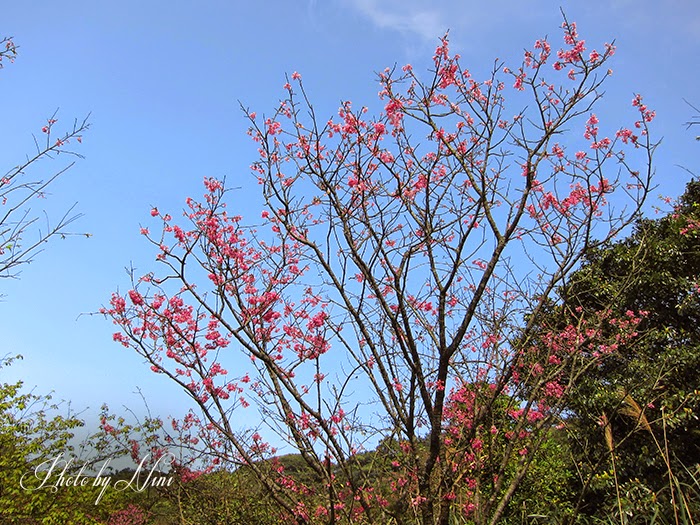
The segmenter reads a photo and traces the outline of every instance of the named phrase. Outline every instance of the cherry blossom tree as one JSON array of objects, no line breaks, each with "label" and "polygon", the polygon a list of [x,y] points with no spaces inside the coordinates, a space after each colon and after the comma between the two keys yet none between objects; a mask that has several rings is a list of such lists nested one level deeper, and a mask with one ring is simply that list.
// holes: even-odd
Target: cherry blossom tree
[{"label": "cherry blossom tree", "polygon": [[[47,215],[43,221],[40,214],[32,210],[32,205],[35,199],[45,197],[51,184],[73,166],[74,162],[68,162],[57,170],[44,176],[32,174],[41,170],[42,161],[54,158],[61,154],[65,157],[82,157],[78,153],[70,149],[70,142],[81,142],[83,134],[89,127],[88,119],[75,121],[70,130],[56,133],[57,118],[55,113],[42,126],[40,139],[35,137],[35,151],[19,164],[7,170],[0,178],[0,277],[12,277],[17,275],[17,267],[30,262],[41,249],[42,245],[52,237],[59,235],[69,235],[67,227],[79,217],[71,208],[56,221],[51,222]],[[17,49],[12,39],[7,37],[0,40],[0,70],[5,62],[13,62],[17,54]]]},{"label": "cherry blossom tree", "polygon": [[[441,39],[426,77],[408,65],[379,73],[382,112],[376,117],[346,101],[332,119],[319,118],[297,72],[284,84],[285,98],[267,118],[246,110],[260,157],[252,166],[266,203],[259,220],[245,224],[222,181],[206,178],[203,200],[188,198],[181,222],[155,207],[151,212],[161,231],[141,230],[156,250],[160,270],[136,277],[126,294],[115,293],[103,312],[119,326],[113,339],[143,356],[157,373],[180,385],[200,409],[171,424],[189,446],[208,452],[213,465],[239,465],[252,471],[279,506],[281,517],[301,523],[398,523],[449,524],[455,515],[477,523],[498,523],[551,430],[565,423],[561,410],[576,379],[625,344],[632,344],[642,312],[615,319],[609,311],[575,313],[563,327],[553,319],[548,330],[541,318],[585,253],[614,237],[636,219],[651,187],[653,143],[647,129],[654,116],[637,94],[632,100],[629,125],[613,125],[598,113],[614,45],[589,50],[572,22],[563,21],[563,47],[555,52],[547,39],[537,40],[516,68],[497,61],[488,79],[476,80],[449,49],[447,36]],[[280,446],[302,456],[315,482],[287,470],[277,457]]]}]

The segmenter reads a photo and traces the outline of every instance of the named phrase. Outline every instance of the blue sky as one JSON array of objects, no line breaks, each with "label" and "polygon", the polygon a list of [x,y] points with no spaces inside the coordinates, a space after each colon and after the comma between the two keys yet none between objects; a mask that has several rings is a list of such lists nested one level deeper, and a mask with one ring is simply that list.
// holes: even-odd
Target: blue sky
[{"label": "blue sky", "polygon": [[[112,342],[113,325],[99,316],[86,316],[108,302],[112,290],[129,288],[124,268],[132,263],[142,274],[154,267],[154,254],[139,233],[139,224],[148,225],[152,205],[177,215],[188,195],[199,196],[203,176],[226,177],[229,185],[241,188],[232,194],[238,213],[256,219],[260,212],[258,187],[248,168],[256,153],[248,136],[238,101],[260,113],[269,112],[283,95],[284,74],[299,71],[320,116],[334,115],[341,99],[377,108],[375,73],[395,64],[412,63],[417,71],[427,66],[440,36],[449,28],[453,51],[462,54],[462,63],[484,79],[497,56],[516,65],[523,49],[545,34],[558,43],[561,15],[555,2],[371,0],[208,1],[204,2],[123,0],[116,2],[34,0],[3,5],[1,36],[13,36],[19,48],[18,60],[1,71],[2,109],[0,160],[5,170],[17,164],[33,149],[32,134],[38,134],[46,119],[59,107],[59,126],[91,113],[92,126],[78,150],[86,157],[55,185],[45,207],[53,218],[77,202],[77,211],[84,215],[72,230],[92,233],[92,238],[73,237],[52,242],[16,280],[0,282],[0,355],[22,353],[26,359],[1,373],[3,382],[21,378],[40,392],[55,391],[57,398],[69,399],[77,410],[90,406],[87,418],[105,401],[118,411],[124,403],[140,411],[141,400],[132,393],[140,386],[156,415],[181,414],[187,398],[147,369],[137,355]],[[562,1],[568,18],[578,23],[580,35],[597,48],[614,39],[618,47],[606,96],[607,119],[627,109],[635,91],[658,113],[653,132],[664,140],[656,158],[658,194],[678,196],[690,175],[679,166],[699,172],[697,131],[684,129],[693,112],[682,99],[700,106],[698,58],[700,54],[700,4],[695,0],[616,0],[580,2]],[[63,164],[61,158],[40,167],[45,177]]]}]

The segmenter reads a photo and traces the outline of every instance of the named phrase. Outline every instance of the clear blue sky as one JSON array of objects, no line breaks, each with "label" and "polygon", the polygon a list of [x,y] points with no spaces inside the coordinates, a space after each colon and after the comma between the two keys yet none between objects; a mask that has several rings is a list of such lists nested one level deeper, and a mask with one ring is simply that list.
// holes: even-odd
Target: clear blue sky
[{"label": "clear blue sky", "polygon": [[[58,107],[61,125],[92,112],[92,126],[79,150],[87,157],[56,184],[46,205],[53,218],[74,203],[84,216],[73,230],[92,233],[90,240],[78,237],[53,241],[17,281],[0,281],[0,355],[22,353],[26,359],[0,376],[4,382],[20,378],[39,392],[56,391],[56,397],[71,400],[75,409],[91,407],[90,415],[105,401],[115,409],[126,403],[139,411],[141,401],[131,393],[141,386],[155,414],[181,414],[187,398],[141,363],[141,358],[111,341],[113,326],[101,316],[82,315],[99,310],[115,289],[129,289],[124,267],[133,262],[142,274],[154,267],[154,254],[139,233],[139,224],[148,225],[152,205],[177,215],[187,195],[198,196],[203,176],[227,177],[230,186],[240,186],[237,212],[252,218],[259,217],[258,187],[248,169],[255,156],[237,101],[261,113],[271,110],[283,94],[284,74],[299,71],[320,115],[333,115],[342,99],[377,108],[375,72],[396,64],[412,63],[417,71],[428,64],[439,37],[449,28],[453,48],[477,77],[486,75],[496,57],[507,60],[520,57],[523,49],[545,34],[558,43],[561,18],[556,2],[499,0],[481,1],[358,0],[190,1],[122,0],[118,2],[32,0],[3,4],[1,35],[13,36],[19,48],[19,60],[0,71],[2,109],[0,159],[4,170],[16,165],[33,149],[32,133],[38,134],[46,118]],[[690,176],[679,165],[700,173],[698,130],[686,131],[684,123],[693,115],[684,98],[700,107],[700,4],[695,0],[561,1],[569,19],[578,23],[580,35],[596,47],[615,38],[618,48],[606,96],[607,118],[614,122],[616,111],[627,111],[633,92],[643,92],[646,102],[658,112],[653,133],[665,140],[656,158],[658,194],[677,196]],[[42,168],[58,168],[60,161]]]}]

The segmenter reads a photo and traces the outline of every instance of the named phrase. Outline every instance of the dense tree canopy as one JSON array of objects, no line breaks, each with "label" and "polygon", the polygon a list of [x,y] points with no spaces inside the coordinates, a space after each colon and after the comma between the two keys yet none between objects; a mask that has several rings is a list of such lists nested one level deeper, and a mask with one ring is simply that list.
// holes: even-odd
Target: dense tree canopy
[{"label": "dense tree canopy", "polygon": [[[644,312],[638,327],[639,335],[632,344],[623,344],[579,381],[569,404],[572,416],[569,420],[575,451],[593,472],[599,472],[600,466],[609,467],[609,457],[601,425],[603,417],[614,447],[617,474],[622,483],[641,485],[640,494],[648,498],[660,492],[659,503],[665,502],[665,512],[670,513],[669,468],[681,479],[691,481],[686,470],[700,464],[700,422],[697,417],[700,406],[700,256],[700,183],[692,181],[672,211],[662,218],[640,220],[631,235],[623,240],[588,252],[584,265],[561,291],[561,305],[556,308],[575,316],[577,311],[592,312],[608,309],[619,319],[629,312]],[[601,502],[589,494],[593,508]]]}]

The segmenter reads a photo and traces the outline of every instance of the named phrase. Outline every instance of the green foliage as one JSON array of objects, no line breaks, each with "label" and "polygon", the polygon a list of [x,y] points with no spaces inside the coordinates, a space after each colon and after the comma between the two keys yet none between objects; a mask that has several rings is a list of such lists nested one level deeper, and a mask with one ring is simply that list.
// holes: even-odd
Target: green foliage
[{"label": "green foliage", "polygon": [[[30,488],[39,480],[29,478],[40,463],[56,456],[72,452],[71,440],[75,429],[83,426],[83,422],[73,415],[64,416],[57,414],[58,405],[53,403],[50,395],[41,396],[22,391],[22,383],[0,383],[0,523],[53,524],[82,524],[99,523],[91,516],[96,513],[91,506],[94,497],[91,491],[81,487],[62,487],[55,492],[49,488],[32,491],[22,487],[21,480],[24,475],[24,486]],[[0,359],[0,370],[10,365],[15,358]]]},{"label": "green foliage", "polygon": [[[84,421],[69,411],[65,416],[60,403],[54,403],[51,395],[40,395],[24,391],[22,382],[12,383],[0,383],[0,524],[63,525],[69,524],[82,525],[138,525],[134,519],[154,504],[157,495],[152,492],[142,494],[131,491],[106,490],[101,500],[96,504],[100,491],[91,481],[91,462],[77,455],[75,432],[84,427]],[[102,460],[111,456],[112,450],[101,450],[98,442],[93,440],[80,445],[91,445],[92,464],[101,464]],[[65,459],[68,463],[63,480],[75,476],[85,466],[82,479],[86,480],[85,485],[58,484],[58,479],[66,464]],[[0,372],[15,360],[22,356],[0,358]],[[51,476],[46,477],[54,458],[60,458]],[[116,474],[114,480],[120,479]]]},{"label": "green foliage", "polygon": [[195,479],[186,482],[179,479],[175,485],[159,489],[158,494],[151,500],[153,504],[149,507],[152,525],[168,525],[176,523],[183,525],[276,525],[282,522],[279,509],[254,475],[244,467],[233,472],[221,470],[202,475]]},{"label": "green foliage", "polygon": [[504,523],[562,523],[574,514],[573,504],[572,481],[575,475],[568,444],[563,430],[553,430],[542,444],[533,461],[527,475],[523,481],[510,505]]}]

